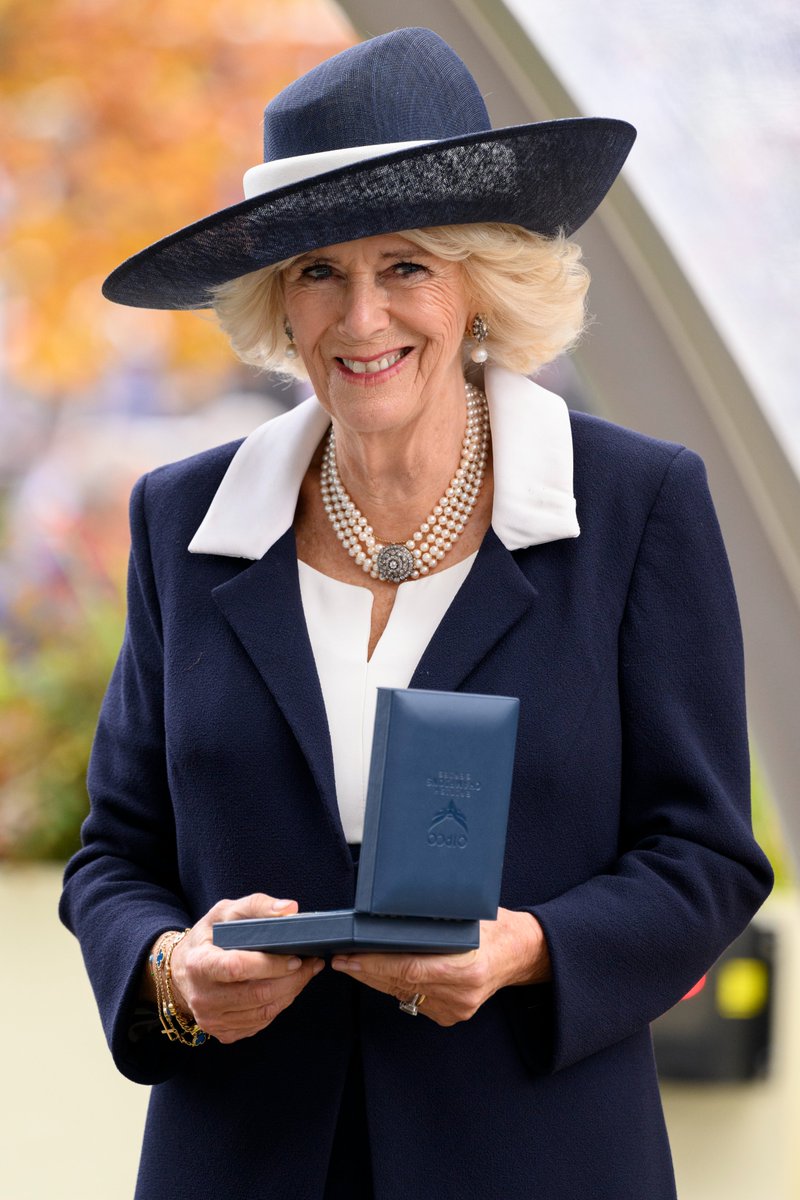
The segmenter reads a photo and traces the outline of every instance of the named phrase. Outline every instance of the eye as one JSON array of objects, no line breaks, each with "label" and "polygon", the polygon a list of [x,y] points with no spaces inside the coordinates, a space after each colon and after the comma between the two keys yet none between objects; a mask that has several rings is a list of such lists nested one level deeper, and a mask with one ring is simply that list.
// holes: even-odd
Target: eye
[{"label": "eye", "polygon": [[305,278],[316,280],[331,278],[332,270],[330,265],[323,262],[316,262],[302,269],[301,274],[301,278]]},{"label": "eye", "polygon": [[395,264],[393,268],[394,273],[403,277],[408,277],[425,271],[426,268],[421,264],[405,260]]}]

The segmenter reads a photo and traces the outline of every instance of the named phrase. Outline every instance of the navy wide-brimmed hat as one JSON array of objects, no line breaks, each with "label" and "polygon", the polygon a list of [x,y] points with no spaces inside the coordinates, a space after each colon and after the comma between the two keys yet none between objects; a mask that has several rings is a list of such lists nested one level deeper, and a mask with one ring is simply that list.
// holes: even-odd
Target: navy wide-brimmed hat
[{"label": "navy wide-brimmed hat", "polygon": [[106,280],[102,291],[109,300],[138,307],[186,309],[209,307],[211,288],[291,256],[322,246],[404,229],[481,222],[509,222],[545,236],[574,232],[598,206],[617,175],[637,135],[625,121],[602,118],[561,119],[493,130],[477,84],[460,58],[438,35],[424,28],[404,28],[370,40],[332,57],[291,84],[269,103],[264,114],[264,162],[245,173],[245,199],[174,233],[126,260]]}]

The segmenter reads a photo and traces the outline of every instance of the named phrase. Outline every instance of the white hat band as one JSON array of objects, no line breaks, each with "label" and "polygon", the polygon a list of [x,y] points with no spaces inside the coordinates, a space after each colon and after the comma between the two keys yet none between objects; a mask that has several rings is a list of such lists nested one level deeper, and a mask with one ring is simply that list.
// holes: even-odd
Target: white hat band
[{"label": "white hat band", "polygon": [[428,140],[423,140],[340,148],[261,163],[247,170],[243,178],[244,196],[248,199],[300,182],[311,177],[362,161],[428,144]]}]

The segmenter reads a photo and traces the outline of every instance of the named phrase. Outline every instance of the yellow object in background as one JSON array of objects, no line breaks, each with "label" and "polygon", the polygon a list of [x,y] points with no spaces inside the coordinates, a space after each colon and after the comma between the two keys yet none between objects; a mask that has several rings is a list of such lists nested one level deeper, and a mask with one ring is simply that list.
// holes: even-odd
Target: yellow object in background
[{"label": "yellow object in background", "polygon": [[730,959],[720,964],[716,976],[716,990],[715,995],[717,1010],[724,1019],[750,1019],[762,1012],[767,1003],[769,992],[769,973],[767,964],[760,959],[740,957]]}]

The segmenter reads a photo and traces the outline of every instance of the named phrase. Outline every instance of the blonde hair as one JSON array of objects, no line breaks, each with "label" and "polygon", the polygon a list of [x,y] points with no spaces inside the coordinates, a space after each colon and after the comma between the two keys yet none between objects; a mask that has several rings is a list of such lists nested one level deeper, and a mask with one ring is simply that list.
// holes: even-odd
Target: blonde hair
[{"label": "blonde hair", "polygon": [[[399,235],[438,257],[462,264],[466,286],[476,311],[486,318],[490,333],[485,345],[491,362],[523,374],[531,374],[576,343],[586,323],[585,301],[590,274],[581,261],[581,248],[560,235],[547,239],[512,224],[482,223],[404,231]],[[227,335],[236,354],[248,364],[306,378],[301,358],[287,359],[282,279],[298,255],[213,288],[213,305],[221,328]]]}]

